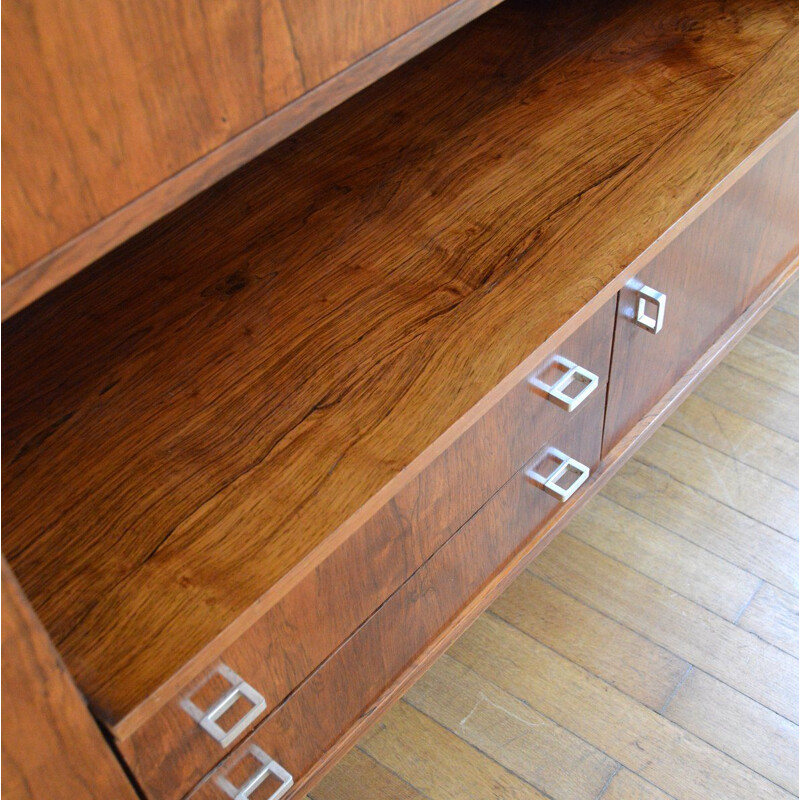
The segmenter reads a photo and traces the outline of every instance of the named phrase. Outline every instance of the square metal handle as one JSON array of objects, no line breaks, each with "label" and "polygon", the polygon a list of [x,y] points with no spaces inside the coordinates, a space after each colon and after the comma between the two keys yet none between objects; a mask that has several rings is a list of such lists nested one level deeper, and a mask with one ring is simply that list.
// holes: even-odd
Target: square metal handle
[{"label": "square metal handle", "polygon": [[[542,455],[538,462],[540,463],[548,458],[556,459],[556,465],[548,475],[542,475],[535,469],[530,467],[525,470],[525,474],[528,479],[548,494],[562,502],[566,502],[588,478],[590,474],[590,468],[570,457],[561,451],[553,447],[549,447]],[[559,486],[559,482],[567,473],[573,476],[571,483],[566,487]]]},{"label": "square metal handle", "polygon": [[[653,334],[658,334],[662,328],[664,319],[665,307],[667,298],[665,294],[643,284],[637,290],[637,301],[635,319],[635,324]],[[655,305],[655,316],[651,316],[647,313],[648,305]]]},{"label": "square metal handle", "polygon": [[[577,408],[589,397],[599,384],[599,377],[593,373],[562,356],[556,356],[552,362],[565,371],[552,385],[545,385],[535,381],[536,386],[545,391],[548,400],[568,412],[572,412]],[[577,394],[571,396],[566,391],[575,383],[584,385]]]},{"label": "square metal handle", "polygon": [[280,785],[266,800],[278,800],[286,795],[293,785],[293,776],[275,760],[255,745],[250,745],[240,758],[235,761],[234,768],[247,754],[251,755],[261,764],[255,771],[242,785],[237,787],[224,775],[215,776],[215,783],[233,800],[250,800],[252,793],[271,775],[280,780]]},{"label": "square metal handle", "polygon": [[[206,683],[217,673],[231,685],[207,710],[200,709],[194,702],[191,695],[183,698],[180,702],[181,707],[214,739],[225,749],[267,708],[264,697],[225,664],[220,663],[206,679]],[[244,698],[252,706],[227,732],[218,722],[220,717],[240,699]],[[201,686],[194,688],[195,693]]]}]

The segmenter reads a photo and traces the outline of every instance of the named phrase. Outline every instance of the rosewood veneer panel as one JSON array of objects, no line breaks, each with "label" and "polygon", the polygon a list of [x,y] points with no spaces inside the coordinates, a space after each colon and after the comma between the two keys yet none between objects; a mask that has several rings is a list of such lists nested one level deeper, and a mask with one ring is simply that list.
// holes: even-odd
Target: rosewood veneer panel
[{"label": "rosewood veneer panel", "polygon": [[[221,654],[221,659],[265,698],[268,714],[454,534],[529,458],[583,412],[584,405],[596,395],[604,403],[616,304],[612,299],[551,355],[568,359],[598,375],[598,386],[572,413],[552,403],[529,379],[548,385],[563,371],[554,366],[554,357],[548,357],[420,473],[341,544],[313,572],[299,582]],[[162,800],[180,798],[220,760],[223,750],[181,707],[177,697],[153,714],[118,746],[142,787]]]},{"label": "rosewood veneer panel", "polygon": [[[214,778],[228,773],[253,744],[273,756],[294,775],[297,785],[289,796],[303,796],[308,778],[315,774],[323,757],[328,756],[355,726],[362,726],[404,674],[470,602],[481,597],[490,581],[525,547],[531,547],[543,522],[564,506],[531,484],[522,471],[513,476],[484,507],[387,601],[354,635],[245,740],[235,752],[191,794],[190,798],[216,800],[220,794]],[[598,393],[587,401],[587,407],[545,443],[561,449],[595,470],[600,459],[604,398]]]},{"label": "rosewood veneer panel", "polygon": [[4,558],[2,564],[2,745],[3,797],[7,800],[73,800],[78,797],[88,800],[136,800],[137,796],[66,671],[50,640],[26,600]]}]

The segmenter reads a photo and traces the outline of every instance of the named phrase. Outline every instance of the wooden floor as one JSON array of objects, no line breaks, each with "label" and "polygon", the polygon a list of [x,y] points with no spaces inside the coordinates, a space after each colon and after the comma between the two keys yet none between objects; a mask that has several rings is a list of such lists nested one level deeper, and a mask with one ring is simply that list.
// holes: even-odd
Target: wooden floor
[{"label": "wooden floor", "polygon": [[796,284],[587,508],[312,792],[313,800],[509,799],[602,800],[759,800],[798,796],[798,294]]}]

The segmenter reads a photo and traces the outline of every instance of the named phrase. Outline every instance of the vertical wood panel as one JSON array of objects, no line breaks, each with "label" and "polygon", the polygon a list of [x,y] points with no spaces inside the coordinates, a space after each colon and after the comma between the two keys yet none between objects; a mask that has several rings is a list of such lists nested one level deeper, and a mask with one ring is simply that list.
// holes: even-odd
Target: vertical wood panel
[{"label": "vertical wood panel", "polygon": [[284,0],[283,6],[297,55],[307,87],[316,86],[388,41],[400,35],[453,2],[448,0],[348,0],[344,3],[339,0]]},{"label": "vertical wood panel", "polygon": [[2,564],[2,777],[3,800],[136,800],[136,795],[88,711],[45,632],[26,600],[4,558]]}]

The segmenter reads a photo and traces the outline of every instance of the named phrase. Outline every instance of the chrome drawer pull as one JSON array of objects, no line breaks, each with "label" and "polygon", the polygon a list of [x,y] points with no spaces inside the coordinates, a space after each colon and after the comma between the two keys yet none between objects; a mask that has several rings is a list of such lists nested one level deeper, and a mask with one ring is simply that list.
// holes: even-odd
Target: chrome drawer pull
[{"label": "chrome drawer pull", "polygon": [[[663,325],[666,300],[666,295],[646,285],[642,285],[637,290],[637,306],[635,320],[636,324],[651,333],[655,334],[659,333]],[[651,317],[647,313],[648,302],[654,304],[656,308],[656,312],[655,317]]]},{"label": "chrome drawer pull", "polygon": [[215,778],[217,785],[233,800],[250,800],[251,795],[271,774],[282,783],[277,789],[263,800],[278,800],[286,795],[293,784],[293,776],[276,761],[255,745],[250,745],[242,757],[235,762],[234,767],[248,754],[252,755],[261,765],[241,786],[236,787],[225,777],[220,775]]},{"label": "chrome drawer pull", "polygon": [[[205,711],[199,708],[193,701],[190,695],[180,701],[181,707],[213,738],[225,749],[267,708],[264,697],[225,664],[219,664],[204,682],[194,688],[193,695],[217,673],[221,676],[232,686]],[[247,700],[252,707],[228,730],[224,730],[216,721],[241,698]]]},{"label": "chrome drawer pull", "polygon": [[[540,462],[548,458],[555,459],[558,463],[547,476],[540,475],[534,468],[530,467],[525,470],[526,477],[551,496],[563,502],[567,501],[588,478],[590,474],[590,468],[579,462],[569,457],[564,452],[550,446],[543,455]],[[565,488],[559,485],[559,481],[568,473],[575,476],[570,484]]]},{"label": "chrome drawer pull", "polygon": [[[568,412],[575,410],[599,385],[599,377],[588,370],[561,356],[556,356],[553,363],[564,369],[565,373],[550,386],[535,384],[546,392],[547,398],[556,405]],[[575,396],[571,396],[565,392],[573,383],[580,383],[584,386]]]}]

